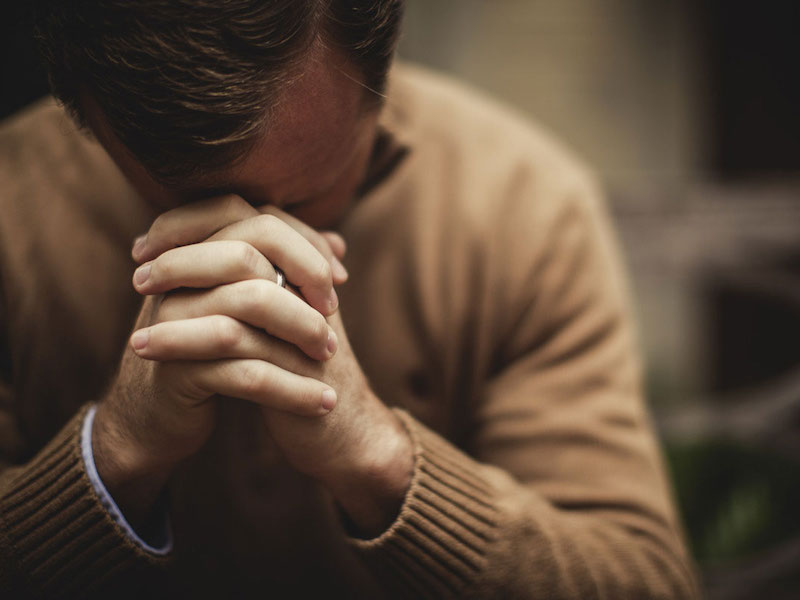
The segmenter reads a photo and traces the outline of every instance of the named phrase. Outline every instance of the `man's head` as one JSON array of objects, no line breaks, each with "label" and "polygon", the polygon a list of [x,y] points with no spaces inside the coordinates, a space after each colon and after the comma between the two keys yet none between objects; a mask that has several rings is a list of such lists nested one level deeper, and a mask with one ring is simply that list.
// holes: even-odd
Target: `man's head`
[{"label": "man's head", "polygon": [[[262,160],[276,159],[275,150],[294,155],[292,168],[329,168],[328,180],[341,165],[323,164],[335,158],[321,136],[339,148],[339,155],[355,149],[374,120],[395,46],[402,12],[403,0],[128,0],[38,1],[37,33],[49,70],[53,91],[80,123],[90,127],[130,178],[126,162],[166,188],[204,191],[212,187],[227,188],[232,171],[245,172],[260,148]],[[273,188],[292,174],[278,168],[266,187]],[[303,195],[303,189],[286,190],[288,196]],[[249,172],[264,165],[250,165]]]}]

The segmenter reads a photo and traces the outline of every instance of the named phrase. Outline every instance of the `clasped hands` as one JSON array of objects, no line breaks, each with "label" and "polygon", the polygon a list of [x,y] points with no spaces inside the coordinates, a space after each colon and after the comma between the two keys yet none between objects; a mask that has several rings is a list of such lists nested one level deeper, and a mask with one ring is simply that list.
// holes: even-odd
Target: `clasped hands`
[{"label": "clasped hands", "polygon": [[[274,207],[256,209],[235,195],[194,202],[162,214],[131,251],[139,266],[134,275],[134,288],[146,297],[114,385],[98,409],[93,435],[95,458],[100,475],[130,521],[143,520],[175,467],[202,446],[214,428],[217,405],[232,396],[258,404],[268,431],[293,467],[321,482],[364,535],[377,535],[394,520],[409,485],[413,463],[412,445],[398,417],[374,395],[352,351],[337,310],[338,300],[334,287],[349,277],[341,263],[345,250],[344,240],[335,233],[321,233]],[[275,266],[282,269],[294,290],[275,285]]]}]

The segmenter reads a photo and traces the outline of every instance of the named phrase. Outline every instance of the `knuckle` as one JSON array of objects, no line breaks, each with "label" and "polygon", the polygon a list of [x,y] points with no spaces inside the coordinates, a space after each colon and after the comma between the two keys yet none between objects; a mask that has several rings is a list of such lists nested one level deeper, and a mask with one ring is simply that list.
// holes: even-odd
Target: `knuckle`
[{"label": "knuckle", "polygon": [[166,244],[169,247],[175,247],[179,245],[178,234],[173,226],[174,217],[171,210],[158,216],[153,223],[148,234],[149,243],[157,242]]},{"label": "knuckle", "polygon": [[310,243],[322,254],[325,259],[329,261],[333,255],[330,245],[324,237],[316,231],[312,230],[306,236]]},{"label": "knuckle", "polygon": [[270,231],[276,228],[281,227],[285,225],[283,221],[279,217],[274,214],[270,213],[264,213],[266,214],[261,214],[255,217],[258,226]]},{"label": "knuckle", "polygon": [[245,242],[241,242],[237,244],[238,261],[246,271],[248,274],[252,275],[259,272],[259,268],[265,259],[253,246]]},{"label": "knuckle", "polygon": [[221,210],[223,221],[227,223],[234,223],[252,216],[254,209],[240,196],[236,194],[226,194],[217,199],[223,205]]},{"label": "knuckle", "polygon": [[238,296],[237,303],[245,313],[250,314],[259,313],[265,310],[271,300],[269,284],[265,279],[251,279],[240,282],[238,290]]},{"label": "knuckle", "polygon": [[247,207],[250,208],[250,205],[246,203],[242,197],[237,194],[230,193],[220,196],[219,201],[223,204],[224,214],[227,216],[237,216],[243,212],[243,208]]},{"label": "knuckle", "polygon": [[321,287],[329,285],[332,285],[332,274],[329,262],[320,255],[318,260],[316,260],[313,268],[310,274],[314,283]]},{"label": "knuckle", "polygon": [[280,218],[273,214],[269,213],[260,213],[252,218],[252,222],[255,229],[260,235],[268,238],[275,235],[275,232],[285,225],[285,224]]},{"label": "knuckle", "polygon": [[273,301],[273,297],[274,288],[269,281],[262,279],[250,280],[248,292],[248,300],[253,304],[252,308],[262,308],[268,306]]},{"label": "knuckle", "polygon": [[168,229],[167,225],[169,220],[169,213],[163,213],[156,217],[152,224],[148,233],[149,237],[160,237],[164,230]]},{"label": "knuckle", "polygon": [[324,348],[327,344],[329,327],[325,319],[318,313],[315,314],[319,315],[315,317],[311,327],[312,342],[316,345],[320,346]]},{"label": "knuckle", "polygon": [[251,397],[261,395],[266,392],[268,387],[262,370],[257,367],[256,363],[248,362],[241,365],[239,376],[239,384],[245,394]]},{"label": "knuckle", "polygon": [[235,320],[225,316],[220,315],[213,318],[212,325],[214,333],[213,333],[218,349],[223,350],[232,350],[238,347],[242,341],[243,333],[243,329]]}]

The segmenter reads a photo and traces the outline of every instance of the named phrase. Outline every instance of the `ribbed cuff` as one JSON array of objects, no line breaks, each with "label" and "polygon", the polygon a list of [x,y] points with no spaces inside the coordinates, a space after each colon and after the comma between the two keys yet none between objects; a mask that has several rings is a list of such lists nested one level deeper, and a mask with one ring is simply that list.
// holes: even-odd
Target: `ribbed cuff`
[{"label": "ribbed cuff", "polygon": [[392,526],[380,536],[371,540],[352,539],[351,544],[369,567],[382,577],[392,578],[386,587],[396,589],[400,597],[454,597],[474,580],[484,567],[488,550],[496,534],[499,517],[491,487],[479,474],[476,462],[420,423],[403,410],[395,409],[411,436],[415,451],[415,465],[411,484],[399,514]]},{"label": "ribbed cuff", "polygon": [[14,478],[0,496],[0,510],[7,534],[26,576],[32,585],[45,597],[59,597],[83,595],[101,586],[107,581],[144,562],[158,564],[160,560],[146,554],[127,538],[100,503],[85,470],[81,449],[81,431],[87,407],[77,414],[38,455],[16,472]]}]

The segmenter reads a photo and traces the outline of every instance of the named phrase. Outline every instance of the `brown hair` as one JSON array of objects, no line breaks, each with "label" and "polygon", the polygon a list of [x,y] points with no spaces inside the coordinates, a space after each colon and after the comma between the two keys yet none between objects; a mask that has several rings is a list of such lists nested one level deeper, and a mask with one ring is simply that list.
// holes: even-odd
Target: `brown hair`
[{"label": "brown hair", "polygon": [[52,91],[81,125],[85,124],[80,98],[87,93],[101,108],[113,132],[155,178],[168,183],[233,164],[246,153],[259,133],[267,126],[271,109],[315,39],[342,50],[360,71],[370,97],[380,98],[394,50],[403,10],[403,0],[159,0],[37,0],[36,5],[36,35],[48,70]]}]

